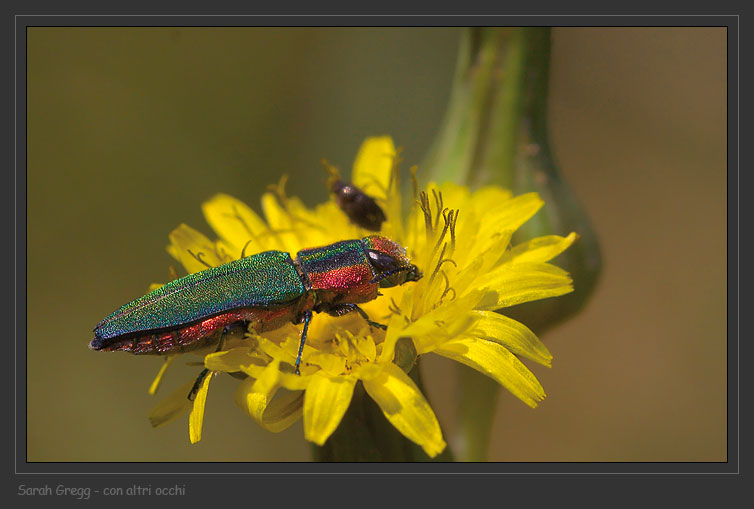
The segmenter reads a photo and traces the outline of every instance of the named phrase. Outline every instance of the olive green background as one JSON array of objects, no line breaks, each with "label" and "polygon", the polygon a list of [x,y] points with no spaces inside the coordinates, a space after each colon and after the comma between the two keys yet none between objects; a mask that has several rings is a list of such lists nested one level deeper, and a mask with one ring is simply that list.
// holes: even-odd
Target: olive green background
[{"label": "olive green background", "polygon": [[[143,293],[151,282],[166,280],[171,260],[164,250],[168,232],[182,221],[211,234],[200,213],[200,203],[217,191],[233,194],[258,209],[260,194],[283,173],[290,174],[289,191],[313,205],[326,198],[322,156],[347,170],[364,136],[390,133],[404,149],[405,166],[420,163],[441,121],[448,95],[461,28],[322,29],[238,28],[35,28],[28,29],[28,214],[27,461],[306,461],[310,454],[299,423],[277,436],[262,430],[233,404],[234,379],[219,376],[210,388],[202,442],[189,445],[186,418],[154,431],[145,416],[160,397],[197,374],[198,368],[178,366],[170,370],[157,399],[146,394],[161,359],[88,351],[93,326],[113,309]],[[717,28],[559,28],[554,30],[551,110],[552,136],[562,171],[591,214],[602,241],[605,269],[594,298],[582,314],[544,337],[555,358],[552,369],[533,366],[549,397],[534,411],[503,391],[497,408],[490,459],[497,461],[726,461],[726,32]],[[429,356],[425,373],[432,402],[452,443],[454,401],[453,362]]]}]

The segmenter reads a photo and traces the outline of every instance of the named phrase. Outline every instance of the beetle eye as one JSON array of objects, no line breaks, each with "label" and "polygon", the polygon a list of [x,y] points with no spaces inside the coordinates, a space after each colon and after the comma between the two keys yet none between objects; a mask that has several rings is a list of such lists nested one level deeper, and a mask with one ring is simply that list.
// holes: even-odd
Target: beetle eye
[{"label": "beetle eye", "polygon": [[370,262],[378,273],[383,273],[394,270],[400,267],[399,262],[391,256],[376,250],[367,250],[367,253],[370,259]]}]

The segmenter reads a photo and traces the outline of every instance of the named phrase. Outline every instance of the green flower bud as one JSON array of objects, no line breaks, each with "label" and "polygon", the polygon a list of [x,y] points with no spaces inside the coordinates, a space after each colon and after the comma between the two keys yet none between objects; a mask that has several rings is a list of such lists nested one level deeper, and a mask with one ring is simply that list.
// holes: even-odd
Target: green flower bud
[{"label": "green flower bud", "polygon": [[585,211],[560,175],[551,151],[547,126],[547,106],[551,29],[543,27],[506,28],[470,28],[462,41],[449,104],[443,125],[422,167],[428,178],[439,182],[452,181],[467,185],[497,184],[510,189],[516,194],[537,191],[547,205],[515,235],[514,242],[550,234],[566,235],[574,230],[580,237],[576,244],[557,260],[557,264],[570,272],[574,280],[575,292],[560,299],[538,301],[507,309],[505,313],[527,324],[538,334],[573,315],[582,308],[595,287],[601,269],[601,259],[597,238]]},{"label": "green flower bud", "polygon": [[570,317],[582,309],[595,287],[601,270],[601,257],[597,238],[586,212],[560,175],[550,147],[547,123],[547,104],[550,54],[550,28],[528,28],[525,33],[527,53],[526,66],[525,95],[520,120],[512,182],[512,190],[516,194],[534,191],[538,192],[547,205],[542,210],[520,228],[514,237],[514,243],[539,236],[551,234],[566,235],[570,232],[576,232],[581,237],[574,245],[556,259],[556,264],[570,272],[574,282],[574,292],[556,300],[548,299],[523,304],[506,310],[505,314],[528,325],[535,333],[539,334]]},{"label": "green flower bud", "polygon": [[[450,99],[443,125],[422,168],[429,179],[476,186],[495,184],[511,189],[516,195],[536,190],[547,204],[515,234],[513,244],[543,235],[577,233],[581,238],[554,262],[569,271],[574,281],[575,292],[559,298],[534,301],[505,309],[504,314],[525,324],[539,334],[577,313],[584,305],[594,289],[600,272],[601,258],[596,235],[583,208],[560,176],[550,148],[547,126],[547,107],[551,29],[544,27],[496,28],[471,28],[463,39]],[[482,461],[486,459],[492,420],[499,388],[495,382],[473,371],[461,366],[459,382],[461,392],[456,453],[461,460]]]}]

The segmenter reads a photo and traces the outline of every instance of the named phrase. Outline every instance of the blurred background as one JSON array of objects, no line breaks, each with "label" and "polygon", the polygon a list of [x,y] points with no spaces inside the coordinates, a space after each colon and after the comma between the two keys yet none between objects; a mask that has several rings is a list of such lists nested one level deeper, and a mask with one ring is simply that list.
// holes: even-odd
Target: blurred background
[{"label": "blurred background", "polygon": [[[389,133],[404,150],[404,168],[420,163],[439,127],[445,109],[462,28],[48,28],[28,28],[28,214],[27,461],[306,461],[311,457],[299,423],[277,435],[265,432],[232,403],[236,380],[218,376],[210,389],[202,442],[189,445],[187,416],[156,430],[151,428],[146,412],[173,389],[196,375],[199,368],[173,364],[155,398],[146,393],[162,359],[92,352],[87,347],[94,325],[118,306],[144,293],[150,283],[166,281],[172,260],[165,251],[168,233],[182,221],[210,235],[199,204],[217,191],[232,194],[258,209],[266,185],[290,174],[287,190],[312,205],[327,199],[320,159],[324,157],[347,172],[364,137]],[[542,337],[554,356],[552,369],[530,365],[549,395],[535,411],[502,390],[494,423],[490,461],[726,461],[726,254],[726,33],[724,28],[558,28],[553,31],[550,114],[553,144],[562,172],[590,214],[601,241],[605,270],[592,300],[580,315]],[[454,363],[430,354],[424,370],[430,398],[448,437],[454,430]]]}]

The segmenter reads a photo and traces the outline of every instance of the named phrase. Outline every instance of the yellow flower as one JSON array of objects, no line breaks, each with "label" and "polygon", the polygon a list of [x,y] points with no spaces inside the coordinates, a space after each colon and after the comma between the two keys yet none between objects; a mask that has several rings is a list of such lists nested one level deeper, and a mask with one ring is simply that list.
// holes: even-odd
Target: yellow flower
[{"label": "yellow flower", "polygon": [[[387,216],[380,233],[407,247],[410,258],[425,274],[418,282],[380,290],[382,296],[361,306],[372,320],[387,324],[387,331],[372,327],[355,312],[338,318],[319,313],[312,319],[303,353],[300,376],[293,373],[302,327],[290,324],[259,336],[251,327],[246,336],[227,339],[221,351],[204,353],[204,365],[211,373],[200,384],[192,406],[186,399],[187,384],[154,409],[150,417],[155,425],[166,422],[191,406],[190,441],[200,440],[204,403],[212,374],[223,372],[242,378],[236,393],[236,403],[264,428],[274,432],[282,431],[303,416],[305,438],[321,446],[337,428],[351,401],[358,381],[394,427],[434,458],[446,445],[432,408],[414,382],[398,364],[409,370],[415,355],[433,353],[459,361],[495,379],[531,408],[546,396],[539,382],[517,356],[550,366],[552,355],[526,326],[492,311],[523,302],[557,296],[572,291],[570,275],[548,262],[572,244],[577,235],[542,237],[510,247],[511,234],[544,204],[535,193],[515,197],[499,187],[486,187],[473,192],[462,186],[429,184],[404,217],[399,190],[397,153],[389,136],[366,139],[357,156],[352,173],[352,182],[378,201]],[[299,199],[285,196],[282,184],[262,197],[263,220],[246,205],[228,195],[218,194],[203,205],[204,216],[220,238],[214,241],[183,224],[171,233],[169,251],[191,273],[271,248],[296,254],[299,250],[371,234],[351,224],[332,200],[308,210]],[[408,337],[413,349],[402,347]]]}]

